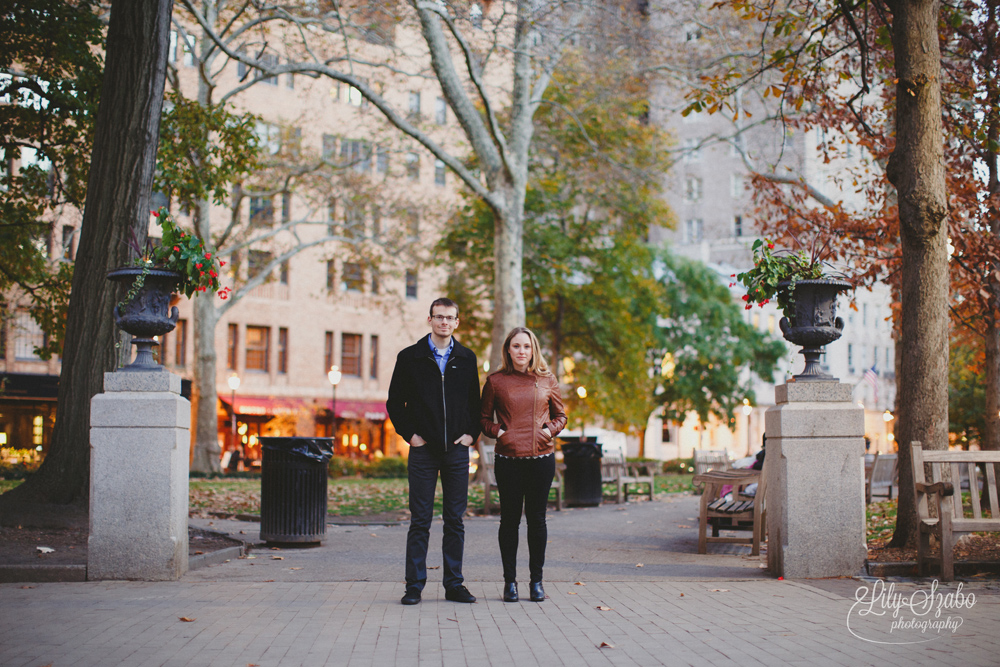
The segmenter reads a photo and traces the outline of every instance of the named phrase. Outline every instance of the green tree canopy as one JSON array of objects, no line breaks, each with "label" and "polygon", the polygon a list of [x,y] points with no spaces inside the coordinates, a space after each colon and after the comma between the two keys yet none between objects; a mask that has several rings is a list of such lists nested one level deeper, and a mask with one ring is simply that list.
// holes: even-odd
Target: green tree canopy
[{"label": "green tree canopy", "polygon": [[665,360],[661,367],[661,383],[657,388],[657,397],[664,407],[664,418],[682,421],[688,412],[695,412],[703,423],[713,414],[728,425],[732,425],[733,416],[745,397],[755,402],[752,384],[754,375],[769,381],[787,349],[783,343],[757,330],[743,319],[742,311],[718,273],[701,263],[674,256],[666,252],[659,255],[664,269],[662,280],[666,296],[665,313],[657,330],[657,342]]}]

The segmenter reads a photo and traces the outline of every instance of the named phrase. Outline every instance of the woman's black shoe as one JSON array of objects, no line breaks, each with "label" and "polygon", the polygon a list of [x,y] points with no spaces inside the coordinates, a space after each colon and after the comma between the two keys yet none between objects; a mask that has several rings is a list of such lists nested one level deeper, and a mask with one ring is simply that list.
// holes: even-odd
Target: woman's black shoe
[{"label": "woman's black shoe", "polygon": [[531,582],[529,587],[530,595],[530,600],[534,602],[540,602],[545,600],[545,593],[541,581],[536,582]]},{"label": "woman's black shoe", "polygon": [[519,600],[517,586],[516,582],[508,582],[504,584],[503,593],[503,602],[518,602]]}]

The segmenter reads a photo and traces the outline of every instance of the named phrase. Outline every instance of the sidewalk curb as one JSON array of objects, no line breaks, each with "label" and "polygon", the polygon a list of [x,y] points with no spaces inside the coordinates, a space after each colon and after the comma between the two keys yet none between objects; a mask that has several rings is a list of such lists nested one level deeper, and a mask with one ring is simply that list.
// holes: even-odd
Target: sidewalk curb
[{"label": "sidewalk curb", "polygon": [[[917,563],[913,561],[890,562],[866,561],[865,568],[869,576],[881,578],[896,577],[919,578]],[[954,567],[955,576],[970,577],[980,574],[1000,574],[1000,562],[988,561],[955,561]]]},{"label": "sidewalk curb", "polygon": [[86,565],[72,564],[65,565],[12,565],[0,566],[0,583],[32,583],[65,582],[86,582]]}]

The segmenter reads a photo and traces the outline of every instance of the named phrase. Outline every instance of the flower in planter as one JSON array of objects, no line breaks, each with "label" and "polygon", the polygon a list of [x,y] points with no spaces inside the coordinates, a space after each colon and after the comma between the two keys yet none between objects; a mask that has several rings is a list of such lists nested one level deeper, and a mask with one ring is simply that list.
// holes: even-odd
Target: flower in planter
[{"label": "flower in planter", "polygon": [[757,239],[752,246],[754,261],[753,268],[734,277],[743,284],[747,291],[744,300],[748,310],[755,304],[762,306],[775,299],[787,318],[794,316],[793,309],[792,293],[798,280],[818,279],[826,277],[821,264],[815,257],[810,257],[804,251],[780,250],[774,253],[774,243],[767,239]]}]

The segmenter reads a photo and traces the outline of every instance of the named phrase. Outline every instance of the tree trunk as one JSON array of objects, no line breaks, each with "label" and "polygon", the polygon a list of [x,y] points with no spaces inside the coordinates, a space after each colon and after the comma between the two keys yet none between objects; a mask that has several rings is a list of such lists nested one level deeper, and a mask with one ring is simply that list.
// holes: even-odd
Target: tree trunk
[{"label": "tree trunk", "polygon": [[900,491],[896,529],[890,546],[911,545],[916,538],[916,516],[910,453],[910,442],[920,441],[926,449],[946,449],[948,441],[948,309],[949,287],[947,238],[945,220],[947,215],[940,88],[941,59],[938,38],[938,0],[891,0],[894,57],[897,80],[896,105],[896,144],[887,168],[888,180],[897,188],[902,252],[901,281],[901,349],[905,351],[900,364],[897,429],[900,464]]},{"label": "tree trunk", "polygon": [[197,404],[195,446],[191,470],[205,473],[221,471],[221,454],[218,442],[218,420],[217,411],[218,399],[216,382],[217,360],[215,337],[218,320],[218,312],[211,298],[204,297],[194,299],[195,357],[194,381],[199,400]]},{"label": "tree trunk", "polygon": [[67,317],[66,336],[58,392],[57,419],[47,457],[38,472],[3,499],[8,502],[68,503],[89,497],[89,439],[91,398],[103,390],[103,374],[115,368],[117,337],[111,313],[119,295],[106,280],[106,272],[133,259],[128,244],[131,233],[143,245],[147,236],[149,200],[154,169],[164,89],[172,0],[147,0],[112,3],[105,53],[105,65],[85,207]]},{"label": "tree trunk", "polygon": [[508,332],[515,327],[524,326],[526,321],[525,305],[522,287],[523,227],[525,186],[506,188],[503,198],[505,205],[503,209],[494,209],[495,219],[494,256],[494,312],[490,368],[499,369],[502,364],[502,346]]}]

